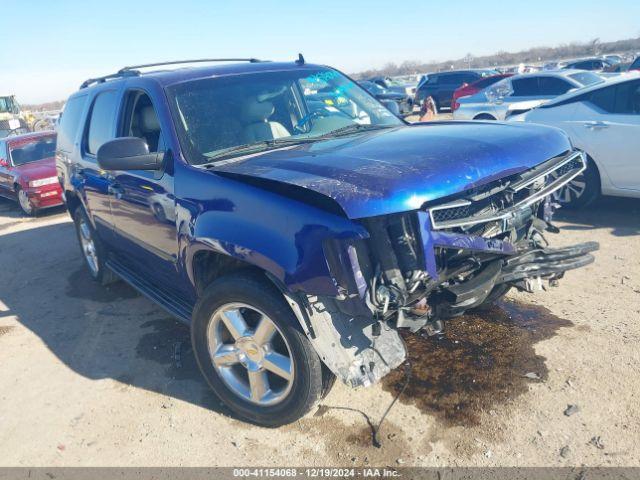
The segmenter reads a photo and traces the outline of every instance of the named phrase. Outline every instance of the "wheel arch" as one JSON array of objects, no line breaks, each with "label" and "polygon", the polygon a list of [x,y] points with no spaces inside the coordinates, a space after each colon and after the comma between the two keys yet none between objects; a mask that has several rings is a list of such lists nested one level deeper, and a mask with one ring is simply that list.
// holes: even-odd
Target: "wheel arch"
[{"label": "wheel arch", "polygon": [[473,118],[473,120],[497,120],[497,118],[493,115],[485,112],[477,114]]},{"label": "wheel arch", "polygon": [[65,204],[68,211],[72,216],[75,211],[78,207],[82,205],[82,202],[79,197],[75,192],[67,190],[64,195],[65,199]]},{"label": "wheel arch", "polygon": [[602,194],[602,172],[600,167],[594,159],[589,153],[585,151],[585,154],[587,158],[587,168],[592,167],[596,175],[598,183],[598,190],[599,194]]},{"label": "wheel arch", "polygon": [[[275,283],[273,275],[271,275],[264,269],[256,265],[229,255],[218,252],[211,248],[201,248],[195,252],[189,262],[190,266],[188,270],[188,273],[198,298],[206,288],[216,280],[225,276],[242,272],[264,276],[270,283]],[[276,285],[279,289],[281,285]]]}]

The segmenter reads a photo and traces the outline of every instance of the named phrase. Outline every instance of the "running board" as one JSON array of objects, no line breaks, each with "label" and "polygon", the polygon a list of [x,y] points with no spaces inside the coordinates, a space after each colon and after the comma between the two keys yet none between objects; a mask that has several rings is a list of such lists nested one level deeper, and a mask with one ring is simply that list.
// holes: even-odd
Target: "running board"
[{"label": "running board", "polygon": [[106,261],[106,266],[111,270],[119,277],[149,299],[177,318],[181,322],[190,325],[193,307],[183,300],[177,297],[172,293],[156,286],[147,281],[126,267],[121,263],[112,258]]}]

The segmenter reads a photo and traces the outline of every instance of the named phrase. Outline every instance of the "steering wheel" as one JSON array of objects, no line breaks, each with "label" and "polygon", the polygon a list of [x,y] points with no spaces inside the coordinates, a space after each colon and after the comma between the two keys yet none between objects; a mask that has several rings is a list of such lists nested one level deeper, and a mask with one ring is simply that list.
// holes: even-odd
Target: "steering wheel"
[{"label": "steering wheel", "polygon": [[305,133],[303,127],[307,124],[313,119],[323,116],[320,110],[315,110],[310,112],[298,121],[294,127],[294,130],[300,133]]},{"label": "steering wheel", "polygon": [[293,127],[296,132],[305,133],[302,128],[312,120],[316,118],[321,118],[333,116],[337,115],[345,117],[352,121],[353,119],[351,116],[344,112],[336,108],[336,111],[331,111],[331,112],[320,109],[321,110],[315,110],[311,112],[299,120],[295,126]]}]

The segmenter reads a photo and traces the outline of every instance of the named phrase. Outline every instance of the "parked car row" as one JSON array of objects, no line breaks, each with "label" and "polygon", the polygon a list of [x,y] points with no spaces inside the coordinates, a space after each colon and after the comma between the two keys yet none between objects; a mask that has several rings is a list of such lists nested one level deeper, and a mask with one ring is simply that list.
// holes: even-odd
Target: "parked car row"
[{"label": "parked car row", "polygon": [[[588,85],[604,81],[602,77],[588,71],[565,69],[566,70],[548,71],[518,75],[504,78],[487,88],[472,95],[465,96],[457,99],[454,105],[453,117],[457,120],[505,120],[508,116],[518,112],[520,108],[529,109],[543,102],[572,90],[581,88]],[[492,79],[496,77],[488,77]]]},{"label": "parked car row", "polygon": [[383,103],[388,102],[394,102],[398,107],[398,113],[403,116],[410,115],[413,111],[413,101],[412,97],[403,92],[393,91],[383,87],[376,83],[369,81],[362,81],[358,83],[377,99]]},{"label": "parked car row", "polygon": [[417,88],[415,99],[415,103],[420,104],[428,97],[432,97],[438,112],[450,109],[452,105],[453,94],[459,88],[465,84],[470,84],[487,77],[494,76],[500,74],[495,70],[485,69],[483,70],[449,71],[430,74],[421,80]]},{"label": "parked car row", "polygon": [[587,205],[600,194],[640,198],[640,73],[631,73],[601,82],[594,83],[582,89],[567,93],[528,111],[510,118],[513,121],[541,124],[561,128],[571,139],[573,145],[586,153],[588,161],[587,169],[583,173],[554,194],[557,201],[567,206],[579,207]]}]

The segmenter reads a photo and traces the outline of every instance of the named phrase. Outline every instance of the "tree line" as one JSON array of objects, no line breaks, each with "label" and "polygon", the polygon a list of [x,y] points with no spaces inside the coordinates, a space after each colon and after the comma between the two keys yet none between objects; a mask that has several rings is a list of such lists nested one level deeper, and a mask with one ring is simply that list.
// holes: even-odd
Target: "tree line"
[{"label": "tree line", "polygon": [[354,74],[355,78],[366,78],[381,75],[390,76],[432,72],[453,69],[482,68],[504,65],[514,65],[522,63],[527,64],[609,54],[624,52],[640,52],[640,37],[608,42],[601,42],[598,37],[587,42],[575,42],[552,47],[535,47],[517,52],[499,51],[491,55],[480,56],[476,57],[470,53],[459,59],[436,62],[405,61],[399,64],[389,63],[378,69],[370,69]]}]

